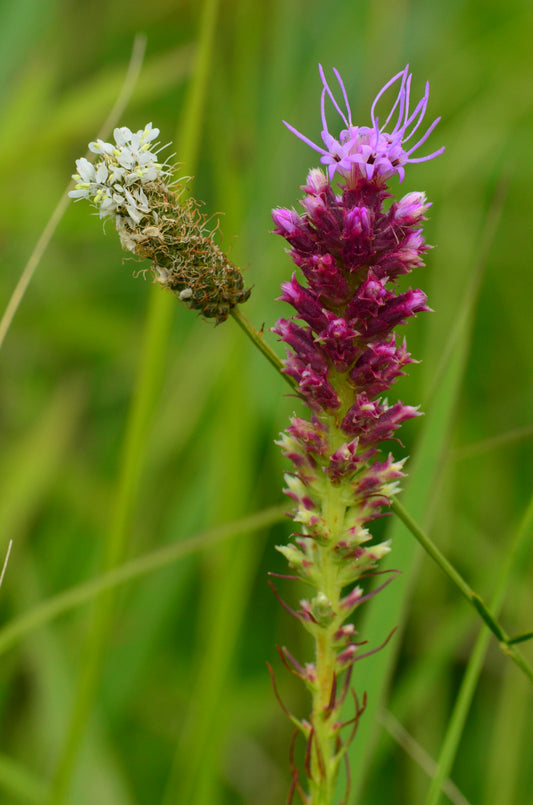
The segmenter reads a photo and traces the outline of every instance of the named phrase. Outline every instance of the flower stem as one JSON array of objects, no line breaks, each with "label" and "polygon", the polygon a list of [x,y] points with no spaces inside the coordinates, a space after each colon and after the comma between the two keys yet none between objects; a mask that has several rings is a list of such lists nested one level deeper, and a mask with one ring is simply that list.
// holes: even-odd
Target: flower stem
[{"label": "flower stem", "polygon": [[481,599],[470,587],[464,579],[430,539],[418,526],[399,502],[394,498],[391,507],[424,549],[434,560],[457,587],[481,617],[498,640],[502,652],[512,659],[533,685],[533,669],[512,643],[512,639],[501,626]]},{"label": "flower stem", "polygon": [[[315,639],[316,689],[313,695],[312,708],[312,718],[313,736],[311,748],[311,764],[310,785],[311,799],[309,805],[332,805],[335,792],[338,766],[338,759],[335,753],[335,723],[339,717],[335,707],[336,665],[336,652],[334,646],[334,635],[338,628],[342,619],[337,615],[332,623],[325,627],[318,627]],[[322,566],[322,590],[333,605],[334,611],[338,614],[341,589],[338,582],[330,546],[320,546],[318,550],[320,557],[317,562]]]},{"label": "flower stem", "polygon": [[[482,629],[478,636],[467,666],[441,748],[435,774],[424,805],[437,805],[446,779],[450,772],[457,753],[464,727],[489,644],[490,634],[486,629]],[[510,543],[510,548],[500,568],[490,606],[492,611],[498,613],[502,607],[513,567],[520,564],[518,558],[530,538],[533,525],[533,496]]]},{"label": "flower stem", "polygon": [[[316,686],[312,696],[312,713],[311,720],[313,732],[310,763],[310,805],[333,805],[338,774],[339,762],[343,754],[338,731],[340,697],[337,690],[339,670],[335,635],[343,624],[346,614],[341,605],[343,584],[339,575],[339,563],[334,549],[343,536],[347,509],[346,502],[346,492],[344,486],[327,482],[321,509],[324,520],[324,533],[327,537],[327,543],[316,545],[317,593],[328,601],[331,608],[332,617],[314,625],[316,680]],[[338,416],[327,417],[330,447],[334,449],[343,441],[343,435],[338,425]],[[344,389],[339,385],[338,389],[341,400],[341,411],[346,404]]]},{"label": "flower stem", "polygon": [[244,315],[241,311],[238,306],[234,306],[231,311],[231,315],[252,342],[262,353],[271,364],[280,374],[293,390],[297,386],[292,377],[284,373],[282,360],[278,356],[266,342],[264,339],[263,332],[256,330],[248,319]]}]

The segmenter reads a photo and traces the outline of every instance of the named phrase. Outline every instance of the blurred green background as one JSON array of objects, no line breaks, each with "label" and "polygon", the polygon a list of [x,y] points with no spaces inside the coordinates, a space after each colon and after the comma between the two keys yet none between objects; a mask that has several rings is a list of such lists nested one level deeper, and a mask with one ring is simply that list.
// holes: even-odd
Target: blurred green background
[{"label": "blurred green background", "polygon": [[[96,136],[122,86],[136,33],[147,35],[144,64],[121,123],[137,130],[151,120],[177,149],[194,114],[183,173],[194,176],[194,194],[221,216],[222,243],[254,289],[245,312],[258,328],[288,313],[275,299],[292,270],[281,240],[270,235],[272,206],[296,204],[306,173],[318,157],[280,124],[285,118],[316,142],[320,133],[318,63],[340,69],[357,123],[368,124],[370,101],[387,79],[410,61],[417,99],[431,82],[429,119],[443,115],[428,149],[447,145],[444,157],[410,168],[400,191],[424,190],[434,205],[424,231],[435,248],[412,282],[427,291],[434,312],[409,325],[409,347],[421,361],[398,386],[398,394],[428,413],[404,429],[405,452],[414,457],[406,504],[478,592],[488,600],[516,529],[530,501],[532,482],[531,194],[533,165],[529,158],[533,120],[533,9],[527,0],[423,3],[296,0],[235,0],[209,4],[213,34],[201,56],[202,7],[193,1],[2,0],[0,34],[1,128],[0,303],[2,311],[86,144]],[[47,599],[100,574],[100,570],[281,502],[283,462],[273,441],[296,406],[283,382],[230,321],[215,329],[170,299],[156,351],[146,346],[146,322],[160,309],[148,282],[130,275],[142,266],[124,258],[110,222],[104,227],[83,203],[70,205],[44,255],[0,352],[0,550],[15,542],[0,597],[3,628]],[[301,717],[308,711],[305,693],[281,665],[274,645],[286,645],[300,659],[310,659],[310,645],[268,590],[266,572],[285,568],[273,546],[287,539],[291,526],[282,520],[276,526],[236,536],[120,587],[117,592],[28,631],[0,656],[0,802],[80,805],[275,805],[285,802],[290,781],[287,755],[292,728],[274,699],[265,661],[273,663],[282,699]],[[392,558],[403,577],[380,595],[383,623],[361,620],[360,635],[377,646],[395,624],[403,627],[382,653],[355,667],[354,687],[369,694],[369,708],[353,745],[354,797],[368,805],[424,804],[429,780],[481,622],[432,561],[413,550],[412,537],[400,532]],[[451,776],[453,802],[492,805],[529,802],[533,788],[531,688],[491,642]],[[533,628],[531,536],[515,560],[502,619],[511,634]],[[123,447],[138,384],[149,393],[133,457]],[[205,100],[194,112],[188,93],[201,64],[208,69]],[[294,603],[300,593],[281,581],[283,594]],[[148,379],[137,380],[140,364],[148,366]]]}]

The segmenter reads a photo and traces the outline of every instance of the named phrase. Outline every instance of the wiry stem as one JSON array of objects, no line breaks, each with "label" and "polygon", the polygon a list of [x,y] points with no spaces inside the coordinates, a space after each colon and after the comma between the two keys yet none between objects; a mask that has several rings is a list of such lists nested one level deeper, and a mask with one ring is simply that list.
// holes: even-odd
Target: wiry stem
[{"label": "wiry stem", "polygon": [[[38,240],[12,293],[5,310],[0,320],[0,349],[4,340],[39,263],[68,206],[69,200],[67,194],[63,193]],[[133,45],[128,69],[120,92],[98,136],[103,138],[111,131],[120,118],[131,96],[141,69],[146,43],[146,37],[139,33],[135,38]]]},{"label": "wiry stem", "polygon": [[533,685],[533,669],[522,655],[515,647],[515,643],[527,640],[533,635],[529,634],[515,638],[509,636],[483,601],[480,596],[475,593],[459,573],[430,539],[418,526],[399,502],[395,499],[391,502],[391,507],[417,540],[457,587],[482,618],[498,641],[502,652],[515,662],[529,681]]},{"label": "wiry stem", "polygon": [[252,342],[266,358],[270,363],[281,375],[294,391],[296,385],[295,381],[283,371],[283,362],[265,340],[263,335],[263,331],[256,330],[248,319],[244,315],[237,304],[231,310],[230,314]]}]

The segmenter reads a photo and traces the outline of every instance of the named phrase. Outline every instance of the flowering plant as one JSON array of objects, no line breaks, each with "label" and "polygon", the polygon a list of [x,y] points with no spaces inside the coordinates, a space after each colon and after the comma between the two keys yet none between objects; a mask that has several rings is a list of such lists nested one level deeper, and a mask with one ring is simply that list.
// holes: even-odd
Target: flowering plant
[{"label": "flowering plant", "polygon": [[[285,647],[279,650],[284,663],[307,685],[312,697],[312,712],[306,719],[289,715],[306,742],[304,766],[308,784],[301,783],[293,759],[290,801],[297,791],[306,805],[333,805],[340,763],[347,762],[347,750],[367,701],[354,693],[355,713],[351,719],[340,711],[349,692],[354,663],[382,647],[361,651],[354,624],[349,621],[357,608],[387,585],[398,571],[379,571],[379,561],[390,549],[389,542],[374,542],[368,527],[389,505],[457,587],[495,635],[502,649],[533,682],[533,670],[515,646],[531,638],[531,632],[510,637],[497,620],[498,593],[490,610],[393,497],[398,490],[405,459],[395,459],[381,444],[395,437],[401,423],[420,414],[417,408],[384,396],[412,359],[403,340],[394,335],[394,328],[428,307],[422,290],[398,291],[396,279],[422,264],[427,249],[420,226],[429,207],[423,193],[410,193],[394,201],[388,181],[396,175],[402,182],[407,164],[428,160],[443,152],[442,148],[426,156],[415,156],[439,121],[435,120],[411,146],[407,145],[421,127],[428,104],[428,86],[412,112],[410,108],[411,77],[407,67],[384,85],[371,107],[371,126],[355,126],[342,79],[334,70],[343,100],[339,103],[321,70],[322,145],[318,145],[287,124],[289,129],[319,154],[324,169],[311,169],[304,187],[303,214],[291,209],[274,209],[275,231],[288,241],[293,262],[305,277],[284,282],[282,298],[296,310],[290,319],[280,319],[273,329],[289,348],[284,364],[242,314],[238,305],[249,297],[241,275],[217,245],[197,202],[189,198],[166,162],[159,161],[158,131],[149,124],[135,133],[125,127],[114,129],[114,144],[99,140],[89,145],[97,160],[78,159],[72,198],[91,200],[102,219],[113,218],[124,250],[151,260],[152,277],[187,305],[219,323],[231,315],[308,406],[308,417],[294,415],[279,444],[294,466],[287,476],[287,493],[294,503],[293,517],[299,528],[292,542],[279,548],[295,571],[291,577],[303,580],[312,590],[296,611],[282,602],[313,636],[316,645],[314,661],[301,664]],[[59,767],[54,790],[66,789],[89,695],[82,685],[64,759]],[[328,98],[346,126],[336,137],[329,131],[325,111]],[[396,84],[397,94],[384,124],[377,115],[378,101]],[[438,793],[451,759],[446,748],[431,790]],[[388,572],[374,590],[363,591],[361,580]],[[123,525],[114,534],[110,556],[117,556]],[[514,551],[527,533],[526,524],[517,533]],[[511,567],[508,562],[499,577],[503,586]],[[153,355],[161,345],[160,336],[150,344]],[[127,498],[120,498],[117,511],[125,512]],[[138,439],[137,422],[131,431],[131,444]],[[126,463],[127,486],[135,475]],[[105,630],[97,617],[99,640]],[[265,519],[280,517],[278,508]],[[99,649],[96,641],[91,649],[95,658]]]},{"label": "flowering plant", "polygon": [[98,208],[100,219],[113,215],[123,250],[153,261],[151,267],[154,280],[170,290],[191,309],[198,310],[205,318],[215,318],[218,323],[224,321],[235,306],[247,300],[251,289],[245,289],[241,273],[229,260],[216,243],[206,217],[200,211],[198,202],[191,198],[183,199],[183,185],[178,191],[167,162],[158,162],[158,153],[163,149],[153,142],[160,132],[149,123],[134,134],[127,126],[114,129],[115,145],[99,140],[89,143],[89,149],[100,158],[94,164],[83,158],[76,160],[75,188],[68,193],[72,198],[89,200]]},{"label": "flowering plant", "polygon": [[[293,379],[310,412],[307,419],[294,415],[279,444],[294,468],[286,475],[287,493],[295,504],[292,516],[300,529],[290,544],[279,547],[296,576],[309,586],[312,594],[292,613],[315,639],[315,661],[302,665],[284,648],[279,651],[285,664],[304,681],[312,696],[312,712],[306,720],[290,716],[307,743],[305,769],[310,788],[305,792],[293,767],[292,793],[297,790],[307,805],[329,805],[333,802],[338,771],[365,705],[355,696],[355,716],[344,724],[339,711],[349,689],[353,663],[377,649],[361,653],[354,624],[346,622],[360,605],[392,581],[394,573],[366,595],[358,581],[376,574],[379,560],[391,550],[388,542],[373,543],[367,524],[381,515],[398,489],[405,459],[396,460],[391,453],[381,455],[382,443],[393,439],[401,423],[420,414],[417,408],[399,401],[391,403],[383,396],[412,360],[404,340],[398,339],[393,330],[418,313],[429,310],[423,290],[397,291],[396,279],[422,265],[427,248],[420,227],[429,206],[423,193],[412,193],[392,202],[387,182],[396,174],[402,182],[407,164],[431,159],[445,150],[441,148],[428,156],[412,157],[438,123],[436,119],[412,147],[405,146],[421,125],[428,104],[428,88],[411,113],[410,108],[411,77],[407,67],[391,79],[378,94],[371,108],[371,126],[354,126],[346,91],[338,72],[334,70],[346,109],[340,107],[320,67],[323,86],[321,102],[323,148],[287,124],[288,129],[319,153],[327,171],[311,169],[304,187],[303,214],[291,209],[274,209],[275,232],[287,239],[292,260],[303,274],[305,285],[294,276],[282,285],[282,299],[296,310],[291,319],[280,319],[273,329],[289,348],[283,370]],[[324,110],[327,95],[346,126],[336,139],[329,131]],[[385,124],[381,125],[376,110],[379,99],[392,86],[400,87]],[[350,722],[353,726],[347,740],[341,732]]]},{"label": "flowering plant", "polygon": [[[305,792],[294,764],[290,800],[297,790],[306,805],[333,805],[339,769],[366,703],[354,694],[355,716],[344,723],[339,710],[348,695],[354,663],[380,647],[362,652],[351,617],[359,606],[386,586],[398,571],[378,571],[378,562],[391,550],[388,542],[373,542],[367,523],[382,515],[399,486],[405,460],[382,454],[382,443],[392,439],[403,422],[420,414],[416,407],[383,396],[412,360],[405,343],[393,330],[427,307],[425,294],[419,289],[397,292],[396,280],[422,264],[427,248],[420,227],[429,206],[423,193],[410,193],[393,202],[387,183],[396,174],[402,182],[407,164],[431,159],[444,149],[423,157],[413,157],[437,124],[437,118],[412,147],[405,146],[422,125],[428,102],[428,84],[422,98],[410,112],[411,76],[406,68],[391,79],[378,94],[371,108],[371,126],[354,126],[345,88],[335,69],[345,108],[343,112],[320,67],[323,86],[321,102],[323,148],[287,124],[289,130],[321,154],[322,168],[311,169],[304,187],[303,214],[291,209],[274,209],[275,232],[287,239],[292,260],[304,276],[304,284],[295,275],[282,285],[282,299],[296,310],[291,318],[278,320],[273,330],[289,349],[283,364],[237,308],[249,295],[239,271],[217,246],[195,199],[185,198],[167,163],[159,161],[158,131],[149,124],[135,133],[125,127],[114,129],[114,145],[100,140],[89,144],[97,162],[79,158],[71,198],[91,200],[102,219],[112,216],[124,250],[150,260],[154,280],[168,288],[189,307],[221,323],[231,314],[276,368],[281,369],[308,409],[308,418],[294,415],[279,444],[294,467],[286,476],[287,494],[295,504],[292,514],[299,530],[290,544],[278,547],[299,579],[312,590],[296,612],[274,593],[315,639],[315,660],[301,665],[285,647],[279,650],[284,663],[304,682],[312,695],[312,713],[302,720],[288,714],[306,740],[305,769],[309,785]],[[378,101],[393,85],[400,85],[391,111],[382,126],[376,113]],[[336,139],[329,131],[324,111],[327,96],[346,126]],[[359,582],[380,573],[388,574],[376,588],[366,593]]]}]

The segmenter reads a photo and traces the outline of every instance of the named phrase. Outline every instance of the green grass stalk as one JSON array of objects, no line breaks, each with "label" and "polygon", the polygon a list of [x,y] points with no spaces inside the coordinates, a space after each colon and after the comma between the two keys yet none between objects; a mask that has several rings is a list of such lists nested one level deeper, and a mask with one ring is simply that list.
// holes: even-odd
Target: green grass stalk
[{"label": "green grass stalk", "polygon": [[94,600],[107,591],[154,572],[190,555],[201,551],[215,544],[246,533],[250,533],[269,526],[285,519],[286,506],[278,506],[267,509],[233,522],[204,531],[194,536],[156,550],[131,560],[84,583],[75,586],[41,603],[28,612],[13,619],[0,630],[0,656],[9,651],[33,631],[70,612]]},{"label": "green grass stalk", "polygon": [[[512,640],[497,621],[494,612],[499,606],[492,603],[488,609],[481,598],[470,587],[463,578],[432,541],[417,525],[404,508],[397,500],[393,500],[391,508],[402,521],[411,533],[439,566],[483,619],[490,630],[498,640],[501,650],[520,668],[527,678],[533,685],[533,670],[512,643]],[[514,559],[514,548],[511,557],[504,565],[507,575],[510,569],[507,564]]]},{"label": "green grass stalk", "polygon": [[[10,298],[0,321],[0,349],[13,320],[36,270],[70,202],[67,192],[73,184],[69,182],[37,242]],[[137,35],[134,41],[129,64],[122,87],[112,108],[97,136],[104,139],[119,121],[129,101],[139,76],[143,61],[146,43],[145,36]]]},{"label": "green grass stalk", "polygon": [[2,789],[12,797],[13,801],[25,803],[25,805],[41,805],[44,799],[46,792],[46,781],[38,777],[33,773],[7,755],[0,754],[0,778],[2,782]]},{"label": "green grass stalk", "polygon": [[[443,783],[449,775],[458,750],[459,744],[472,700],[482,668],[490,638],[490,633],[487,627],[482,627],[469,660],[443,742],[436,770],[424,805],[437,805],[441,796]],[[491,610],[497,613],[501,609],[513,567],[518,556],[531,536],[533,524],[533,497],[511,541],[511,545],[500,570],[490,605]]]},{"label": "green grass stalk", "polygon": [[[118,564],[124,553],[131,519],[137,496],[147,441],[165,367],[168,339],[175,300],[153,287],[150,293],[148,313],[144,333],[144,344],[124,438],[124,446],[112,516],[104,550],[103,570],[110,570]],[[77,690],[63,749],[56,768],[47,805],[61,805],[66,801],[82,740],[93,705],[103,657],[113,617],[113,593],[109,591],[98,600],[86,645],[83,653]],[[196,67],[184,108],[183,125],[180,137],[176,139],[180,160],[192,167],[198,155],[199,132],[205,103],[218,0],[207,0],[203,3]]]}]

